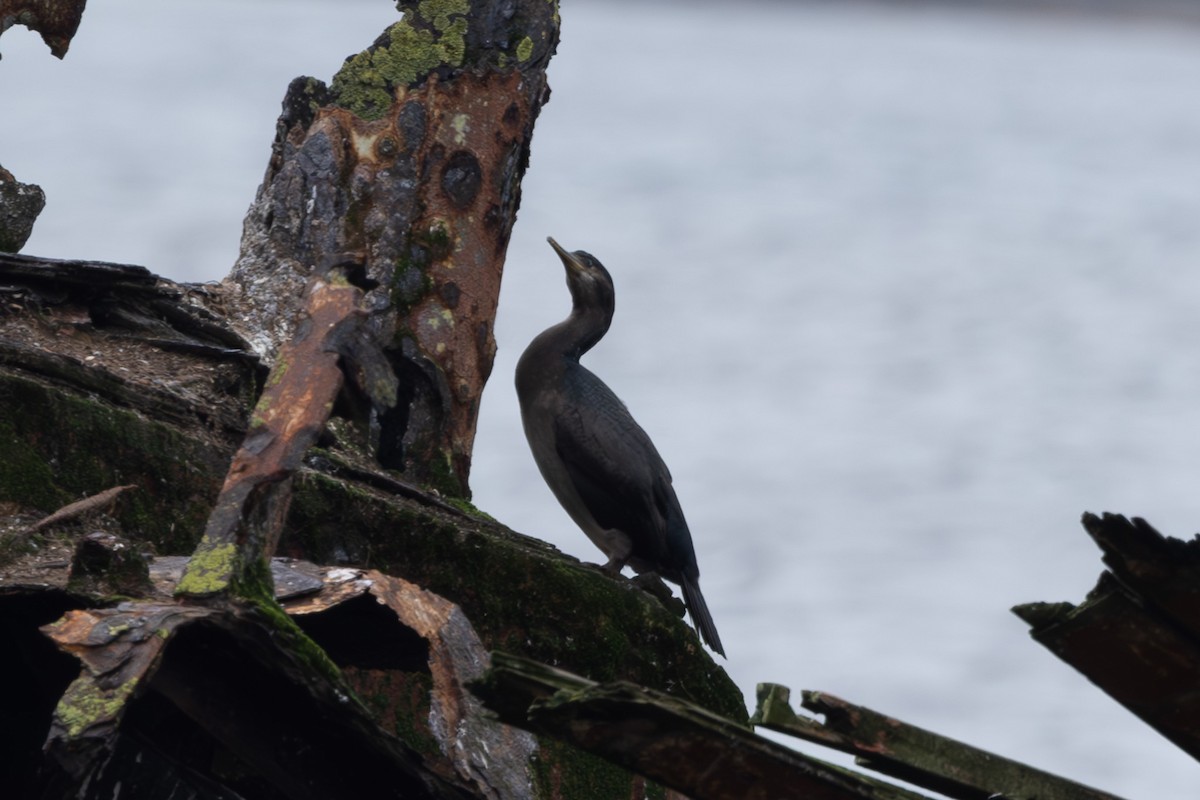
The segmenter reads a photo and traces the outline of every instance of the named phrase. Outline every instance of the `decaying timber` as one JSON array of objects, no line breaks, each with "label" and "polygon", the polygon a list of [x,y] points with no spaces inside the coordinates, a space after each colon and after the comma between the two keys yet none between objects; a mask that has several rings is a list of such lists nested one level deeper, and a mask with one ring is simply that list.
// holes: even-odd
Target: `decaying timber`
[{"label": "decaying timber", "polygon": [[1101,549],[1108,568],[1083,603],[1031,603],[1012,610],[1031,625],[1031,636],[1188,754],[1200,760],[1200,694],[1196,693],[1200,668],[1200,537],[1185,541],[1163,536],[1144,520],[1112,514],[1084,515],[1082,524]]},{"label": "decaying timber", "polygon": [[556,736],[698,800],[922,800],[922,796],[801,754],[753,733],[748,727],[685,700],[624,682],[600,684],[556,668],[501,653],[494,653],[492,670],[471,688],[504,722],[543,734]]}]

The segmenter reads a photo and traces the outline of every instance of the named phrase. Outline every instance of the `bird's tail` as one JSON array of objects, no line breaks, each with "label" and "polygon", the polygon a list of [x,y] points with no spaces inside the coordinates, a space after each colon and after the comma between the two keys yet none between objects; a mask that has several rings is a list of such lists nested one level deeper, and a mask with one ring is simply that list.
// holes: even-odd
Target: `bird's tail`
[{"label": "bird's tail", "polygon": [[714,651],[723,656],[725,655],[720,639],[696,579],[684,577],[681,583],[682,591],[687,608],[692,618],[693,623],[702,640]]}]

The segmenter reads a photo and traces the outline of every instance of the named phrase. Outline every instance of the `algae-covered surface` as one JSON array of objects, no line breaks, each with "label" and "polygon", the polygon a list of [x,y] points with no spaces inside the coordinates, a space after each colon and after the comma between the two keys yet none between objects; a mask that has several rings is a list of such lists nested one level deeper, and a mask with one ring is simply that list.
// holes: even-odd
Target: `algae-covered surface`
[{"label": "algae-covered surface", "polygon": [[305,472],[297,482],[285,548],[321,562],[348,559],[413,582],[462,606],[487,648],[517,652],[601,681],[624,679],[672,692],[740,722],[746,718],[741,692],[706,652],[682,617],[682,604],[664,603],[624,578],[613,579],[595,567],[580,563],[544,543],[516,533],[483,517],[458,515],[314,472]]}]

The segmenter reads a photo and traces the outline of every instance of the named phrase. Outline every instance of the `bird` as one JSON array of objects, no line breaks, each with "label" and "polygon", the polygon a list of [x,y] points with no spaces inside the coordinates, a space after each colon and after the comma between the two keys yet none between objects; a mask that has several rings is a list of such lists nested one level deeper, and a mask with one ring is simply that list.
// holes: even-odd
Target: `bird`
[{"label": "bird", "polygon": [[602,569],[616,576],[627,564],[640,574],[650,572],[679,585],[697,633],[714,652],[726,655],[699,585],[699,571],[691,534],[672,484],[670,471],[649,437],[614,392],[579,361],[609,331],[615,308],[614,282],[606,268],[593,255],[580,250],[569,252],[548,236],[548,241],[563,263],[572,300],[570,316],[535,337],[518,360],[515,381],[524,432],[542,477],[566,512],[608,559]]}]

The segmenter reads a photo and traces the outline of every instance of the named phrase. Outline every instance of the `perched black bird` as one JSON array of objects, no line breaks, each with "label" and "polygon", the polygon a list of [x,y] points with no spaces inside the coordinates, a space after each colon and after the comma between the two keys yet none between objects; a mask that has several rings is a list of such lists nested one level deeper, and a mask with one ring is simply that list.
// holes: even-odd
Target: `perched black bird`
[{"label": "perched black bird", "polygon": [[581,356],[599,342],[611,325],[615,302],[613,281],[600,261],[584,251],[569,252],[549,238],[565,267],[574,307],[567,319],[538,335],[521,356],[516,371],[516,385],[525,433],[540,472],[565,510],[609,559],[604,568],[617,574],[627,563],[638,572],[652,572],[681,586],[686,605],[702,639],[716,652],[725,653],[698,584],[699,572],[691,536],[673,487],[670,472],[645,432],[606,384],[579,363]]}]

